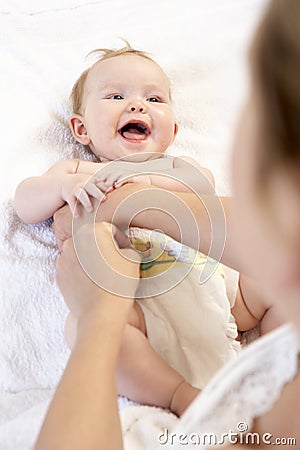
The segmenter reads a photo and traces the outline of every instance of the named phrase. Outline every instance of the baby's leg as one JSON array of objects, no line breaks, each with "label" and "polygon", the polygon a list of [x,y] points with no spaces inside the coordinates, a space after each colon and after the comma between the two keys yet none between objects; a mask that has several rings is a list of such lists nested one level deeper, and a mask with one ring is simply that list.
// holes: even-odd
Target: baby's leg
[{"label": "baby's leg", "polygon": [[239,283],[235,301],[234,305],[231,311],[236,321],[238,330],[243,331],[249,330],[257,325],[260,321],[266,311],[266,307],[263,302],[261,296],[259,287],[255,281],[248,277],[243,274],[240,274],[239,279]]},{"label": "baby's leg", "polygon": [[[200,391],[185,381],[183,377],[168,365],[153,349],[146,337],[146,328],[143,313],[138,303],[135,303],[130,315],[128,324],[125,328],[116,371],[118,390],[119,395],[125,396],[134,401],[142,403],[171,409],[174,413],[180,416]],[[65,338],[69,347],[72,348],[76,339],[77,327],[77,322],[73,315],[69,314],[66,321],[65,328]]]},{"label": "baby's leg", "polygon": [[[75,317],[70,313],[69,313],[66,320],[65,324],[64,333],[65,340],[69,348],[72,349],[76,338],[77,332],[77,321]],[[129,320],[129,324],[141,330],[146,335],[146,328],[143,313],[136,301],[130,313]]]},{"label": "baby's leg", "polygon": [[276,314],[273,306],[269,307],[267,302],[262,296],[260,287],[256,281],[242,274],[241,273],[239,281],[239,289],[238,289],[235,303],[231,311],[235,318],[237,325],[239,331],[245,331],[250,329],[260,323],[261,334],[264,334],[279,326],[283,323],[278,314]]},{"label": "baby's leg", "polygon": [[190,385],[180,374],[173,369],[156,353],[143,333],[137,328],[132,325],[128,324],[125,329],[122,343],[117,366],[117,375],[118,393],[140,403],[157,406],[170,409],[179,417],[198,394],[199,390]]},{"label": "baby's leg", "polygon": [[277,313],[275,307],[271,305],[270,309],[269,307],[261,320],[260,328],[261,330],[261,334],[263,335],[282,325],[284,323],[282,319],[280,317],[279,313]]}]

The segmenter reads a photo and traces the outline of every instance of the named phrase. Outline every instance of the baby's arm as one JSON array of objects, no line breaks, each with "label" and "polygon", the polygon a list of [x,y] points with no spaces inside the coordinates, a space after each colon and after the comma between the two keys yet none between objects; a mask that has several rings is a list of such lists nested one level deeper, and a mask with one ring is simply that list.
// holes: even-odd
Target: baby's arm
[{"label": "baby's arm", "polygon": [[22,220],[27,223],[38,223],[52,216],[56,210],[60,208],[65,202],[62,198],[61,194],[62,184],[66,175],[76,173],[78,164],[78,160],[65,160],[54,164],[44,175],[31,177],[26,179],[19,184],[15,193],[14,206],[17,213]]},{"label": "baby's arm", "polygon": [[[91,176],[93,170],[96,171],[99,167],[99,163],[91,163],[83,164],[78,160],[65,160],[55,163],[43,176],[37,176],[26,179],[18,185],[15,195],[14,206],[17,213],[22,220],[27,223],[37,223],[47,219],[53,215],[57,210],[67,202],[73,211],[76,201],[80,197],[81,202],[87,210],[91,210],[92,206],[88,194],[100,199],[104,196],[97,187],[88,181]],[[86,191],[81,191],[84,185]],[[82,172],[84,168],[87,172]]]},{"label": "baby's arm", "polygon": [[214,187],[215,183],[212,173],[190,157],[169,157],[167,158],[162,158],[141,162],[134,162],[120,161],[112,163],[102,171],[97,174],[98,180],[98,186],[105,192],[113,187],[117,188],[128,182],[140,182],[150,184],[168,190],[183,192],[190,192],[192,189],[198,193],[207,194],[214,194]]},{"label": "baby's arm", "polygon": [[164,189],[182,192],[190,192],[192,188],[196,193],[214,194],[215,181],[213,175],[210,170],[202,166],[196,161],[193,158],[185,156],[181,156],[173,158],[173,167],[171,168],[163,169],[159,171],[162,175],[157,174],[154,175],[150,174],[151,184]]}]

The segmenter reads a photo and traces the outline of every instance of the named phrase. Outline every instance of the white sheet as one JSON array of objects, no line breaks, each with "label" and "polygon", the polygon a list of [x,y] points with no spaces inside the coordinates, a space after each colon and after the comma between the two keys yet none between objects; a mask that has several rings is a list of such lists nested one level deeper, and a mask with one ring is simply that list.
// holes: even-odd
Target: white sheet
[{"label": "white sheet", "polygon": [[[2,450],[26,450],[31,448],[47,404],[68,357],[68,351],[63,341],[62,331],[66,310],[54,281],[56,251],[52,235],[46,225],[30,226],[19,223],[9,202],[19,181],[28,176],[39,174],[59,158],[72,156],[73,144],[65,124],[67,113],[66,98],[74,81],[85,67],[84,56],[92,49],[99,47],[115,47],[121,45],[120,36],[129,40],[132,45],[150,52],[171,77],[179,131],[171,152],[175,154],[190,154],[214,172],[219,193],[229,193],[228,157],[232,133],[243,95],[247,87],[244,62],[247,43],[258,15],[266,0],[139,0],[84,1],[80,0],[51,0],[26,2],[19,0],[0,4],[0,25],[1,81],[0,85],[2,138],[0,172],[0,330],[0,404],[1,408],[0,445]],[[167,422],[174,423],[175,417],[156,408],[133,406],[123,409],[126,448],[146,448],[147,436],[155,439],[155,433]]]}]

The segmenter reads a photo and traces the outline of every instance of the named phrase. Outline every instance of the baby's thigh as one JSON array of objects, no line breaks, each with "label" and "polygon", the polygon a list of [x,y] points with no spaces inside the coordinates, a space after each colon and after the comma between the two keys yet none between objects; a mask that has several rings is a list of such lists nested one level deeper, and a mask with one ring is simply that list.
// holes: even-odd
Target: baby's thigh
[{"label": "baby's thigh", "polygon": [[146,325],[143,311],[137,302],[136,300],[130,313],[128,323],[138,329],[144,334],[147,335],[146,330]]},{"label": "baby's thigh", "polygon": [[[72,349],[74,345],[76,337],[77,331],[77,320],[70,312],[66,319],[64,331],[65,340],[69,348]],[[143,311],[136,301],[130,313],[128,323],[138,329],[144,334],[146,335],[146,326]]]}]

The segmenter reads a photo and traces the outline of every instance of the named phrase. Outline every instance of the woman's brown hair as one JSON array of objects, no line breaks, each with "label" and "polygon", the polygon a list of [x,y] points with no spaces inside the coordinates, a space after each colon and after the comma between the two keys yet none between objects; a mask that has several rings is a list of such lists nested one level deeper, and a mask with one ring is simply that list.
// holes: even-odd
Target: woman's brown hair
[{"label": "woman's brown hair", "polygon": [[274,170],[295,168],[300,162],[300,0],[272,0],[257,31],[250,55],[252,66],[255,91],[258,93],[258,104],[260,146],[258,160],[257,180],[260,186],[264,185],[269,176]]}]

